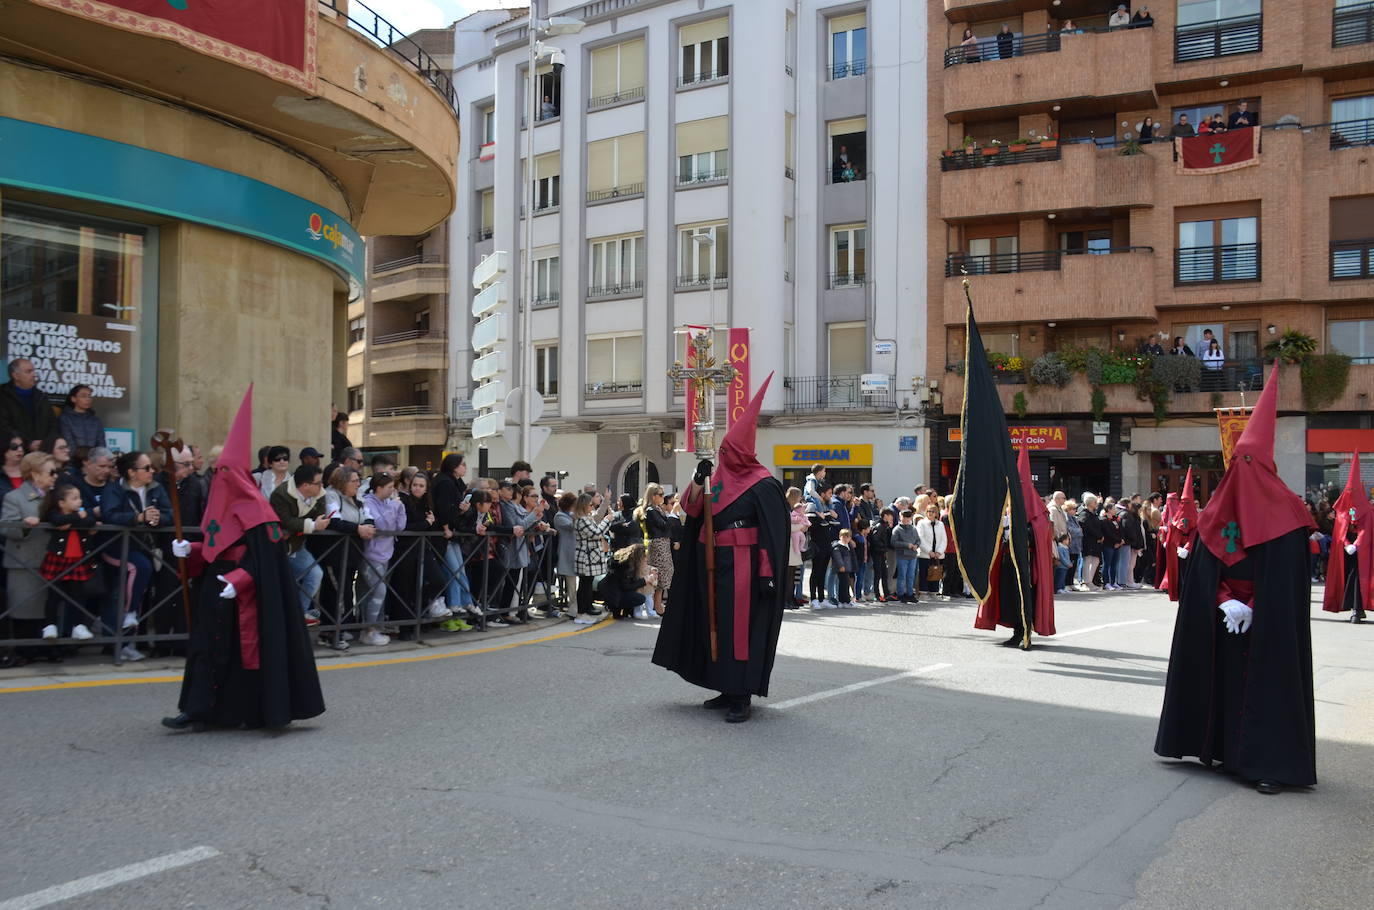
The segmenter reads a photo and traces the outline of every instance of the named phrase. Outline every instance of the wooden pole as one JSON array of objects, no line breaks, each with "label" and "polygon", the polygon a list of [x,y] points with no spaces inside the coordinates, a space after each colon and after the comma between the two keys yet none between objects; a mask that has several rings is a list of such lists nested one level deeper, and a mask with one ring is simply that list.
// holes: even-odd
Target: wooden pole
[{"label": "wooden pole", "polygon": [[711,478],[708,474],[702,493],[703,497],[703,508],[705,556],[707,575],[707,597],[709,638],[712,663],[718,661],[718,645],[717,616],[715,543],[712,511]]}]

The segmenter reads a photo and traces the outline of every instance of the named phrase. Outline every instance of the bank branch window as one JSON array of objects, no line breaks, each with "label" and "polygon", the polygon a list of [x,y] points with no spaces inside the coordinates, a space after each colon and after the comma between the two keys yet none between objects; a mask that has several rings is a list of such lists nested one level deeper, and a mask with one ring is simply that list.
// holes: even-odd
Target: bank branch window
[{"label": "bank branch window", "polygon": [[150,256],[153,246],[148,228],[6,203],[0,222],[0,341],[6,361],[22,357],[34,362],[40,388],[56,402],[62,402],[75,385],[91,386],[95,410],[107,428],[107,443],[121,451],[131,451],[139,439],[141,402],[151,416],[154,393],[150,383],[140,383],[141,351],[146,330],[151,332],[156,325]]}]

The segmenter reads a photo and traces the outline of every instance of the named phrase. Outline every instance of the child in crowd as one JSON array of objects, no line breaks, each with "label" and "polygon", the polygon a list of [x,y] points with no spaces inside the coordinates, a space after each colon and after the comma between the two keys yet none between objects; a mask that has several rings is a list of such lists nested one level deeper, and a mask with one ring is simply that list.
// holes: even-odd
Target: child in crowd
[{"label": "child in crowd", "polygon": [[[45,497],[40,508],[43,521],[54,526],[40,572],[43,579],[55,583],[49,592],[45,610],[45,624],[41,633],[43,639],[57,639],[68,627],[66,617],[77,611],[71,609],[72,602],[84,602],[87,584],[94,576],[85,551],[90,532],[85,531],[96,523],[83,507],[80,489],[71,483],[58,483]],[[76,640],[88,640],[94,636],[84,623],[75,623],[70,626],[70,637]]]},{"label": "child in crowd", "polygon": [[809,602],[802,592],[803,557],[807,544],[807,533],[810,527],[810,522],[801,490],[795,487],[790,487],[786,494],[787,501],[791,509],[790,522],[789,569],[792,582],[792,599],[795,605],[804,605]]},{"label": "child in crowd", "polygon": [[373,520],[378,533],[364,542],[361,578],[363,593],[359,599],[362,605],[363,621],[369,625],[358,640],[363,644],[380,646],[390,643],[390,637],[381,630],[387,590],[386,576],[388,565],[394,553],[396,539],[393,533],[404,530],[406,523],[405,507],[396,497],[396,484],[393,476],[384,472],[373,476],[369,491],[363,498],[364,508]]},{"label": "child in crowd", "polygon": [[1065,594],[1069,575],[1074,563],[1069,549],[1070,537],[1069,533],[1063,533],[1056,539],[1054,548],[1055,556],[1054,574],[1055,578],[1055,594]]},{"label": "child in crowd", "polygon": [[919,538],[913,522],[915,512],[911,509],[904,509],[901,514],[900,524],[892,531],[892,551],[896,558],[896,578],[897,600],[902,603],[914,603],[918,601],[915,589],[916,575],[918,560]]},{"label": "child in crowd", "polygon": [[851,530],[843,527],[839,532],[839,537],[832,546],[831,565],[836,575],[839,606],[851,606],[850,583],[855,573],[855,556]]},{"label": "child in crowd", "polygon": [[852,521],[852,544],[855,567],[854,578],[854,602],[872,602],[871,591],[872,581],[868,576],[869,547],[868,542],[868,521],[857,514]]}]

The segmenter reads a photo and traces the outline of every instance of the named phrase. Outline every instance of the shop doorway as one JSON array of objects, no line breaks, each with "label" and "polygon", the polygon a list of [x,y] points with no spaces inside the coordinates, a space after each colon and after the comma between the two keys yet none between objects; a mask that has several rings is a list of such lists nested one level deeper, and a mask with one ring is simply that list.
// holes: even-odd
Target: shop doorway
[{"label": "shop doorway", "polygon": [[1194,470],[1193,496],[1199,508],[1204,506],[1224,474],[1223,462],[1220,454],[1172,454],[1155,456],[1154,490],[1166,495],[1171,492],[1181,492],[1190,465]]},{"label": "shop doorway", "polygon": [[1049,492],[1062,491],[1070,498],[1080,500],[1084,492],[1093,492],[1101,496],[1107,495],[1110,478],[1109,463],[1107,458],[1096,458],[1092,459],[1050,459],[1049,464]]},{"label": "shop doorway", "polygon": [[659,474],[657,465],[642,454],[630,458],[622,469],[619,481],[619,491],[624,494],[630,494],[637,500],[642,498],[644,486],[650,483],[659,483]]}]

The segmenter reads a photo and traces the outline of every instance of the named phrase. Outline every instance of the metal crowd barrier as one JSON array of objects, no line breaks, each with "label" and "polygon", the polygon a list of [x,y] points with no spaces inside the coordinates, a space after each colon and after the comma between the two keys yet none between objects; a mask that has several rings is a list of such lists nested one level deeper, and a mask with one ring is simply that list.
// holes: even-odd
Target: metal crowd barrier
[{"label": "metal crowd barrier", "polygon": [[[555,532],[527,532],[519,539],[508,533],[445,536],[443,531],[409,532],[378,531],[376,535],[396,537],[394,555],[377,576],[364,568],[363,539],[331,530],[305,537],[311,565],[320,567],[324,576],[309,605],[319,613],[319,625],[312,630],[328,647],[373,624],[362,621],[361,607],[380,584],[385,591],[381,625],[411,634],[419,642],[445,619],[425,616],[434,597],[444,597],[461,572],[478,611],[464,614],[455,603],[453,617],[471,620],[483,631],[494,616],[535,607],[566,607],[568,596],[555,572],[557,545]],[[18,654],[35,661],[58,648],[110,646],[115,664],[122,664],[121,649],[130,644],[172,649],[189,639],[176,560],[171,554],[172,528],[100,526],[86,540],[84,565],[93,566],[93,582],[71,582],[72,567],[52,580],[43,578],[39,567],[5,568],[0,600],[0,667],[12,666]],[[17,612],[40,614],[51,597],[59,608],[59,639],[46,639],[16,633]],[[51,535],[52,525],[0,522],[0,544],[9,544],[11,533],[26,530],[32,535]],[[146,571],[151,575],[140,603],[130,605],[131,572]],[[308,567],[290,567],[297,586],[289,595],[287,606],[299,608]],[[506,552],[512,546],[528,549],[528,566],[506,569]],[[81,642],[66,636],[73,625],[85,624],[95,636]],[[455,571],[444,558],[451,541],[457,542],[462,554]],[[18,601],[11,600],[12,580],[17,574],[20,588],[37,585]],[[124,629],[123,618],[132,605],[138,626]],[[197,580],[192,580],[192,622],[195,617]],[[199,530],[184,529],[188,540],[200,540]],[[47,621],[28,619],[36,634]],[[495,558],[484,556],[495,540]]]}]

